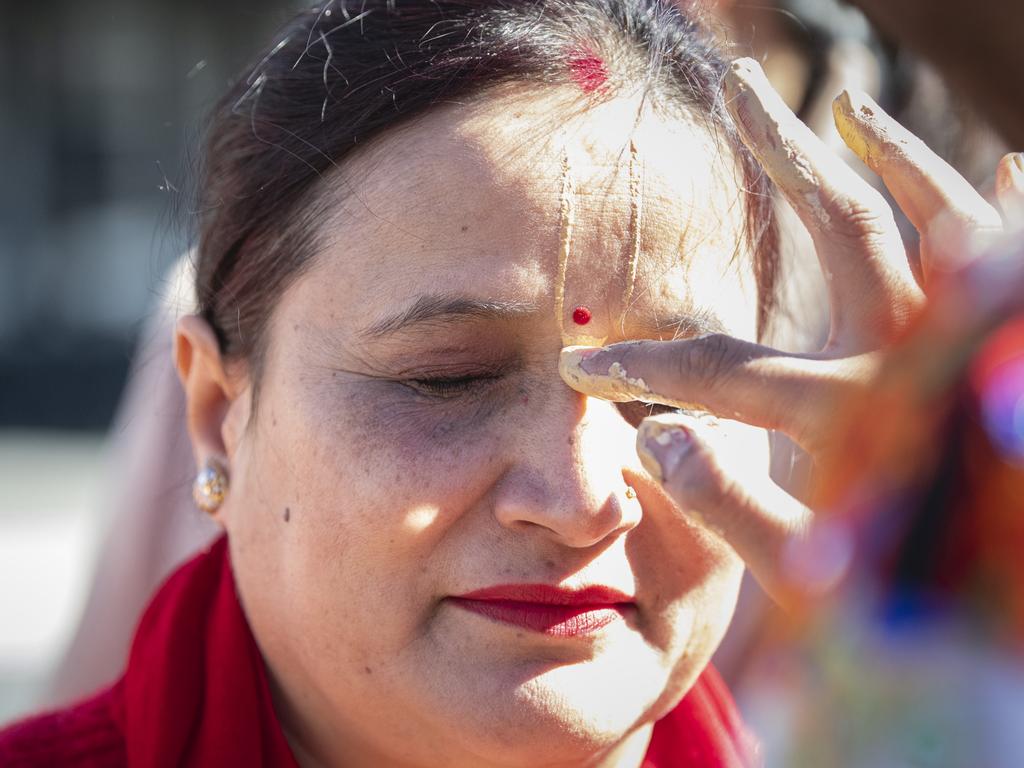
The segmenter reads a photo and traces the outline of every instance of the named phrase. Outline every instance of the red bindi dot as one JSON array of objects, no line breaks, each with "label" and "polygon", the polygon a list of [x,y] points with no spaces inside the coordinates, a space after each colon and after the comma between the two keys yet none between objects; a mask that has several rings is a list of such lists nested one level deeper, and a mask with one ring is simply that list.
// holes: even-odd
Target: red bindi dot
[{"label": "red bindi dot", "polygon": [[573,310],[572,318],[575,323],[579,325],[585,325],[589,323],[592,317],[591,311],[586,306],[579,306]]}]

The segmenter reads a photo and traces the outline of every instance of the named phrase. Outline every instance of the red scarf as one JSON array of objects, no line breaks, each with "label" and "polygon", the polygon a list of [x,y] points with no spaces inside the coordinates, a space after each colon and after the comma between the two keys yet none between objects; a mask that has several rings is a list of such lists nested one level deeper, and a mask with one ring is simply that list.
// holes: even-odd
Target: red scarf
[{"label": "red scarf", "polygon": [[237,598],[225,537],[221,537],[208,551],[183,566],[162,587],[144,615],[136,633],[123,682],[123,728],[129,765],[157,768],[244,766],[254,768],[298,768],[283,734],[273,708],[263,662]]},{"label": "red scarf", "polygon": [[[171,576],[150,604],[137,630],[125,675],[117,685],[72,710],[32,719],[0,733],[0,756],[12,758],[11,764],[30,766],[82,765],[87,755],[93,765],[151,768],[232,768],[298,768],[273,709],[263,662],[238,600],[224,537],[207,552],[190,561]],[[730,696],[718,674],[709,666],[681,703],[656,725],[643,768],[743,768],[756,764],[754,743],[744,728]]]}]

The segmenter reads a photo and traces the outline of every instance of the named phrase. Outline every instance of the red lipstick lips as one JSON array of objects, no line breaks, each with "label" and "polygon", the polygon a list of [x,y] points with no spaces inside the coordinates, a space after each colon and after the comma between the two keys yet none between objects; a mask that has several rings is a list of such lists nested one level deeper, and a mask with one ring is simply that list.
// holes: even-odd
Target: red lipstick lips
[{"label": "red lipstick lips", "polygon": [[495,586],[448,598],[454,605],[494,620],[557,637],[575,637],[593,633],[613,622],[621,619],[626,611],[634,607],[632,598],[617,590],[602,586],[596,586],[575,590],[541,584],[513,584]]}]

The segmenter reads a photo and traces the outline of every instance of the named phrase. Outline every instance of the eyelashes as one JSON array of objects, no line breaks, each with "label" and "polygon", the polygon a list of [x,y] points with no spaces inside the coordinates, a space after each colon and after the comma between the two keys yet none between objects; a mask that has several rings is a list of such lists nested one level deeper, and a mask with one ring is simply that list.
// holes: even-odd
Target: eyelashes
[{"label": "eyelashes", "polygon": [[405,380],[405,385],[422,394],[430,395],[442,399],[446,399],[479,391],[497,381],[500,377],[496,375],[485,375],[481,376],[435,377]]},{"label": "eyelashes", "polygon": [[669,406],[657,404],[650,404],[637,401],[621,403],[615,404],[620,414],[626,422],[635,428],[639,428],[641,422],[646,418],[650,416],[678,412],[679,409]]},{"label": "eyelashes", "polygon": [[[453,399],[466,395],[480,393],[500,380],[501,375],[470,375],[454,377],[436,377],[407,380],[404,384],[419,393],[442,400]],[[638,428],[643,419],[653,415],[676,412],[678,409],[668,406],[634,401],[615,404],[622,418],[634,428]]]}]

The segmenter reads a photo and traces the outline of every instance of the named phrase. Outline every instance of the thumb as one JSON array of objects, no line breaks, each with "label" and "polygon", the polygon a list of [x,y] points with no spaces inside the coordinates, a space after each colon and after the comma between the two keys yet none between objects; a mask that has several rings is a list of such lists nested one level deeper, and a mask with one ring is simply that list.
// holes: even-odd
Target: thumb
[{"label": "thumb", "polygon": [[820,567],[808,568],[808,539],[812,534],[813,512],[766,477],[752,480],[753,471],[732,470],[721,463],[714,452],[709,430],[696,420],[681,413],[651,417],[643,421],[637,434],[637,451],[646,470],[658,480],[683,513],[721,537],[736,551],[769,596],[784,606],[794,605],[802,596],[821,593],[837,582],[845,572],[849,559],[836,552],[836,547],[818,548],[815,559]]}]

